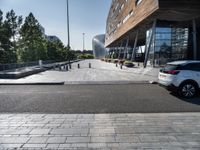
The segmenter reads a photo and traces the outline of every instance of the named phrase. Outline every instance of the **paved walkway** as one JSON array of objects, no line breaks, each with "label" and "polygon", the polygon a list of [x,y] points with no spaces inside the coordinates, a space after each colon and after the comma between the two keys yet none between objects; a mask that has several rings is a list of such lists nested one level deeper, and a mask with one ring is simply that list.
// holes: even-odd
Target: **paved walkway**
[{"label": "paved walkway", "polygon": [[138,149],[158,149],[181,150],[186,149],[195,150],[200,149],[200,113],[173,113],[169,114],[83,114],[51,114],[0,114],[0,149],[13,148],[20,148],[24,149],[28,148],[57,149],[78,149],[82,150],[89,149],[117,150]]},{"label": "paved walkway", "polygon": [[[63,70],[61,71],[57,69],[55,70],[51,70],[37,74],[27,77],[16,80],[6,80],[0,79],[0,84],[5,83],[56,83],[65,82],[66,84],[70,84],[84,82],[107,82],[118,81],[141,82],[146,82],[150,80],[154,80],[153,81],[157,80],[158,69],[147,68],[145,69],[141,67],[129,68],[123,67],[123,69],[119,69],[121,68],[114,65],[116,64],[103,62],[99,60],[86,60],[77,63],[73,63],[72,66],[72,70],[68,71]],[[89,68],[89,63],[91,63],[92,67],[93,68]],[[79,63],[80,65],[80,69],[76,68]]]}]

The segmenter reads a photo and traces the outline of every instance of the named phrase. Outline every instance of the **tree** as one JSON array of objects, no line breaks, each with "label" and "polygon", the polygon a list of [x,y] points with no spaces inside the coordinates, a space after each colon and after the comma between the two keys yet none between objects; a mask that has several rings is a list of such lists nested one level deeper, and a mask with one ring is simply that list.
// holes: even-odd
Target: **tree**
[{"label": "tree", "polygon": [[18,50],[19,60],[21,61],[25,61],[25,62],[29,61],[46,60],[47,58],[47,45],[45,39],[42,34],[42,32],[40,28],[40,24],[39,23],[32,13],[30,13],[28,17],[26,17],[25,21],[20,30],[20,37]]},{"label": "tree", "polygon": [[16,16],[15,12],[13,11],[15,10],[12,10],[6,14],[6,17],[5,24],[7,24],[9,28],[9,31],[12,37],[12,42],[13,40],[14,44],[16,43],[16,39],[19,34],[20,27],[22,23],[23,19],[22,20],[22,16]]},{"label": "tree", "polygon": [[66,60],[66,57],[67,53],[62,42],[61,41],[57,41],[51,42],[53,41],[47,41],[47,55],[49,60],[62,61]]},{"label": "tree", "polygon": [[6,18],[4,22],[3,21],[3,13],[0,9],[0,51],[1,55],[0,56],[0,63],[12,63],[17,61],[16,48],[16,42],[15,37],[17,34],[19,30],[20,26],[22,22],[22,18],[20,15],[19,17],[14,14],[16,13],[12,10],[6,14]]}]

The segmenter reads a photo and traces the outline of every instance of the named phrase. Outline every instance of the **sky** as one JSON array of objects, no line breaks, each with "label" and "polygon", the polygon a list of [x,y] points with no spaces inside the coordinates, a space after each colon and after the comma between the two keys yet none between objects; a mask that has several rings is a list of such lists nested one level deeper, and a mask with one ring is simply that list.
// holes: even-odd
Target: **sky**
[{"label": "sky", "polygon": [[[83,50],[83,33],[85,33],[85,49],[90,50],[92,49],[92,38],[99,34],[104,34],[106,29],[106,21],[111,4],[111,0],[69,0],[70,25],[70,40],[71,48],[75,50]],[[22,15],[24,19],[27,17],[30,12],[32,12],[41,25],[45,28],[45,33],[48,35],[55,35],[60,38],[64,45],[67,45],[67,18],[66,11],[67,13],[66,4],[66,0],[0,0],[0,8],[4,14],[12,9],[15,11],[16,15]]]}]

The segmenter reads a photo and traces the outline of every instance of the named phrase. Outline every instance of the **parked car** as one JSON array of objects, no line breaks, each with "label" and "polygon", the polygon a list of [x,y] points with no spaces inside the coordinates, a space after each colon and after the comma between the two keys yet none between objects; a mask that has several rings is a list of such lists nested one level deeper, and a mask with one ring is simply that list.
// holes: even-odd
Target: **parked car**
[{"label": "parked car", "polygon": [[167,88],[168,90],[178,92],[179,95],[185,98],[191,98],[199,94],[200,84],[200,61],[193,61],[190,60],[186,61],[177,61],[168,63],[164,68],[160,70],[158,78],[159,80],[159,84]]}]

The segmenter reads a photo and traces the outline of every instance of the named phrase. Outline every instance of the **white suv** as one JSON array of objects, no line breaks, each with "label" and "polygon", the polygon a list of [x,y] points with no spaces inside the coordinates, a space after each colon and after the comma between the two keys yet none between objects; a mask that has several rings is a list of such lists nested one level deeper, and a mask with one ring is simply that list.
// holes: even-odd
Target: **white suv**
[{"label": "white suv", "polygon": [[191,98],[195,96],[199,93],[200,85],[200,61],[191,61],[187,60],[189,61],[178,61],[167,63],[167,64],[164,68],[160,70],[158,78],[159,80],[159,84],[164,86],[167,87],[168,90],[173,91],[175,90],[181,96],[187,98]]}]

